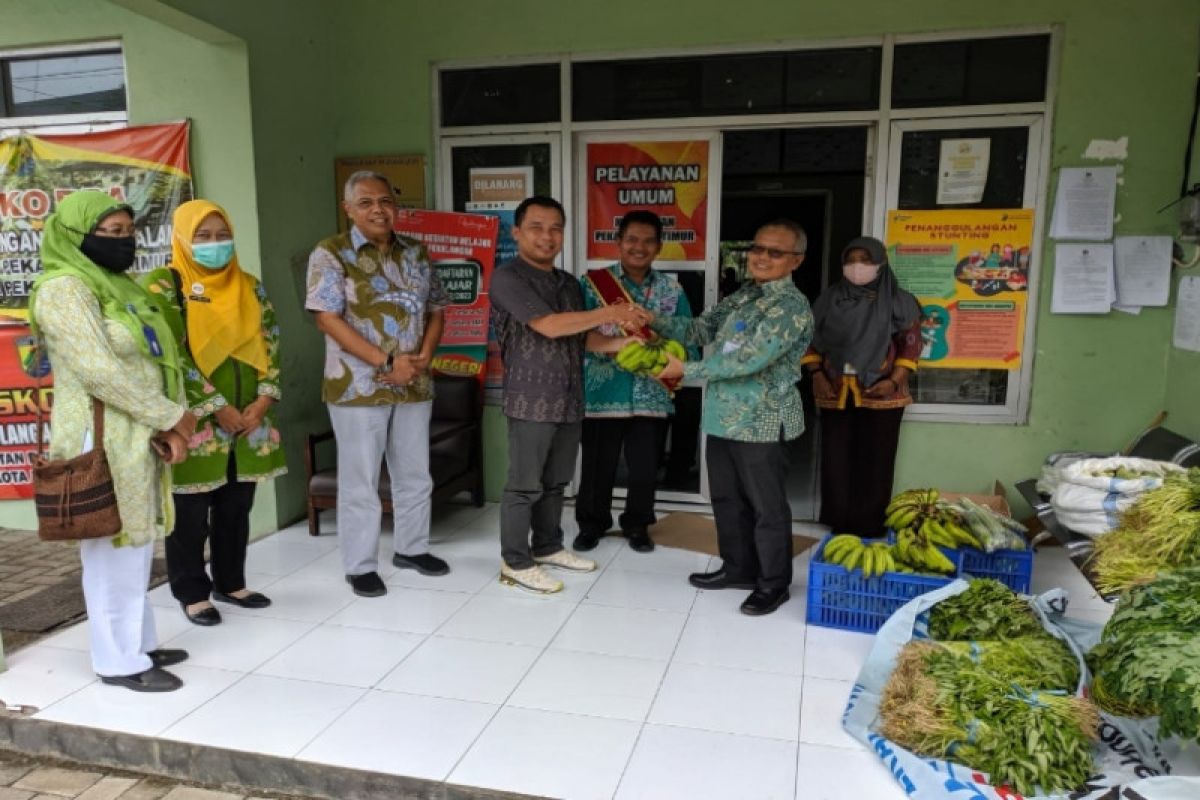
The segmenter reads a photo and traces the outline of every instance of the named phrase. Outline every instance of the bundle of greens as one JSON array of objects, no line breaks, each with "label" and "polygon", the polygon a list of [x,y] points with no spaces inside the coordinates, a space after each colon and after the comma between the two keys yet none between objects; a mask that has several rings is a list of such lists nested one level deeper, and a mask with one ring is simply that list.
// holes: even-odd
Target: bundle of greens
[{"label": "bundle of greens", "polygon": [[1006,639],[1024,636],[1048,636],[1038,618],[1028,604],[1002,583],[993,579],[971,580],[968,590],[935,605],[929,613],[929,633],[932,638],[940,640],[975,640]]},{"label": "bundle of greens", "polygon": [[1079,662],[1067,643],[1042,631],[1042,635],[1025,636],[1004,640],[980,641],[956,641],[936,642],[937,646],[959,657],[974,661],[991,674],[1001,675],[1022,686],[1038,686],[1045,690],[1074,693],[1079,685],[1080,675]]},{"label": "bundle of greens", "polygon": [[1156,581],[1130,590],[1121,597],[1116,610],[1104,630],[1101,641],[1087,656],[1094,674],[1091,695],[1102,709],[1118,715],[1137,718],[1159,715],[1159,738],[1175,736],[1200,742],[1200,567],[1190,567],[1162,574]]},{"label": "bundle of greens", "polygon": [[1098,714],[1090,702],[1062,691],[1028,690],[1017,678],[1030,678],[1029,652],[1015,651],[1010,664],[999,646],[992,649],[988,656],[977,659],[954,644],[914,641],[904,647],[883,693],[880,706],[880,733],[916,753],[928,757],[947,758],[988,773],[994,785],[1006,784],[1023,794],[1071,791],[1086,782],[1093,770],[1092,743],[1097,738]]},{"label": "bundle of greens", "polygon": [[1096,587],[1103,595],[1117,594],[1134,586],[1152,581],[1160,572],[1181,566],[1200,565],[1200,469],[1194,468],[1185,473],[1167,475],[1161,487],[1144,492],[1134,504],[1122,514],[1119,527],[1097,539],[1092,564],[1096,579]]}]

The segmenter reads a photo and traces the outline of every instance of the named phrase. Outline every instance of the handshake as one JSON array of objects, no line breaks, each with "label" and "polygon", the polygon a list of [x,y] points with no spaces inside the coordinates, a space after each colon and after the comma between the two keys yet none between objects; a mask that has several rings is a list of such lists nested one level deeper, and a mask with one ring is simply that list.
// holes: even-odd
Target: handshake
[{"label": "handshake", "polygon": [[638,304],[625,302],[618,302],[601,307],[604,318],[604,322],[616,325],[628,333],[637,334],[654,320],[654,314]]}]

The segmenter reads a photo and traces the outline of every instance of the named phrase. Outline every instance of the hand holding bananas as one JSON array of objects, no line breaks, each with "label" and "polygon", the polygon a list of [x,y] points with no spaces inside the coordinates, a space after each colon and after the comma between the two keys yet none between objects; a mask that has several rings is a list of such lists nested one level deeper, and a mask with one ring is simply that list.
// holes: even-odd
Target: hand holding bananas
[{"label": "hand holding bananas", "polygon": [[615,356],[618,365],[624,369],[639,375],[654,377],[664,380],[682,377],[682,363],[686,358],[686,350],[678,341],[660,338],[650,342],[634,340],[624,346]]}]

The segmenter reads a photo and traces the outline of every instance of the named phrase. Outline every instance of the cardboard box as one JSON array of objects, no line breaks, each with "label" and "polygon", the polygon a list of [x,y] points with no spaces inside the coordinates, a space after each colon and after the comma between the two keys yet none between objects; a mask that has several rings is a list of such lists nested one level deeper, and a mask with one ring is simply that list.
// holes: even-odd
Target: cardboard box
[{"label": "cardboard box", "polygon": [[999,481],[994,481],[993,494],[978,494],[944,491],[940,491],[940,497],[948,501],[952,501],[961,497],[965,497],[979,504],[987,507],[1005,516],[1012,517],[1011,510],[1006,499],[1006,491],[1004,487]]}]

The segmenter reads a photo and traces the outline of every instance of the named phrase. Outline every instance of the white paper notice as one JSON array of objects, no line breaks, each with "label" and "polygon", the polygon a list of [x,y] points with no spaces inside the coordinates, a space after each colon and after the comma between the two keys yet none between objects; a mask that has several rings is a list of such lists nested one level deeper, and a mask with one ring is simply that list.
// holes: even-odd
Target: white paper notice
[{"label": "white paper notice", "polygon": [[1123,236],[1115,238],[1115,266],[1118,304],[1132,306],[1166,306],[1169,300],[1171,273],[1172,239],[1168,236]]},{"label": "white paper notice", "polygon": [[975,139],[946,139],[941,141],[937,201],[938,205],[975,204],[982,200],[987,180],[990,151],[990,138]]},{"label": "white paper notice", "polygon": [[1055,251],[1052,309],[1052,313],[1108,313],[1116,297],[1113,272],[1113,246],[1109,244],[1060,244],[1056,244]]},{"label": "white paper notice", "polygon": [[1059,171],[1059,178],[1051,225],[1051,238],[1100,241],[1112,238],[1117,174],[1115,167],[1091,167],[1087,168],[1064,168]]},{"label": "white paper notice", "polygon": [[1175,347],[1200,352],[1200,276],[1185,276],[1180,282],[1177,299],[1173,343]]}]

